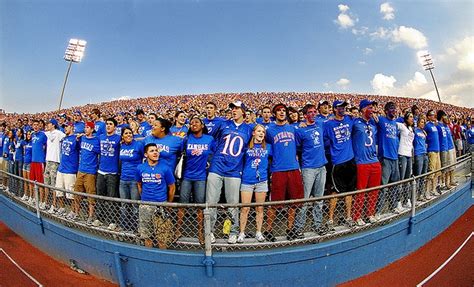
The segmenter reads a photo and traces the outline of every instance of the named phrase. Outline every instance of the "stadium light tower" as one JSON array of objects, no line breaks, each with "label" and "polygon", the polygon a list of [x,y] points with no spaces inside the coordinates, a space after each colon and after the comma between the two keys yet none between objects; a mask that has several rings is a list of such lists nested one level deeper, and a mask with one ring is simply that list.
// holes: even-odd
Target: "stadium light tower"
[{"label": "stadium light tower", "polygon": [[58,111],[61,110],[64,92],[72,64],[73,63],[80,63],[84,55],[85,49],[87,42],[84,40],[74,39],[70,39],[67,47],[65,52],[64,59],[69,62],[68,68],[65,77],[64,82],[62,88],[59,106]]},{"label": "stadium light tower", "polygon": [[440,104],[441,102],[440,96],[437,86],[434,76],[434,75],[432,71],[434,68],[433,60],[432,59],[431,55],[427,52],[421,55],[420,55],[422,62],[423,68],[428,71],[430,72],[434,85]]}]

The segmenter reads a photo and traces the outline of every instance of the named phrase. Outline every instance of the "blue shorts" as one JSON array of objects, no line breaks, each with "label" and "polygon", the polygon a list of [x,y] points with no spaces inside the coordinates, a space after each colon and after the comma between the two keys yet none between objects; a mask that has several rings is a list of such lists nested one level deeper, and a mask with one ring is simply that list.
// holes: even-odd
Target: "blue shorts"
[{"label": "blue shorts", "polygon": [[30,170],[30,163],[24,163],[23,166],[23,171],[29,172]]},{"label": "blue shorts", "polygon": [[241,190],[241,192],[258,192],[256,193],[264,192],[268,192],[268,181],[264,181],[254,184],[246,184],[242,183],[240,188]]}]

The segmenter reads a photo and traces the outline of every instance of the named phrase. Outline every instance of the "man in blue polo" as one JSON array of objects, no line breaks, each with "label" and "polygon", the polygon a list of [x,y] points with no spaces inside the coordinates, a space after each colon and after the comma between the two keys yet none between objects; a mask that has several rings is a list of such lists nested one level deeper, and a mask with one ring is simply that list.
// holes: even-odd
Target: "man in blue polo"
[{"label": "man in blue polo", "polygon": [[[441,169],[440,148],[440,142],[435,112],[434,110],[429,110],[426,115],[427,115],[427,122],[424,129],[426,133],[426,140],[428,156],[428,171],[435,171]],[[441,174],[439,171],[428,176],[427,189],[426,195],[427,199],[431,199],[431,195],[436,195],[436,191],[440,192],[440,178]]]},{"label": "man in blue polo", "polygon": [[[326,178],[326,170],[325,165],[327,162],[325,155],[323,136],[323,119],[316,120],[317,113],[316,108],[313,104],[308,104],[303,107],[302,111],[307,125],[296,130],[296,140],[298,148],[302,151],[301,156],[301,169],[304,191],[304,197],[306,198],[323,196]],[[312,207],[314,229],[319,235],[323,235],[328,231],[322,224],[322,213],[323,201],[318,201]],[[304,238],[303,230],[306,220],[306,215],[308,206],[304,205],[299,212],[296,221],[297,234],[298,238]]]},{"label": "man in blue polo", "polygon": [[[246,110],[245,105],[240,101],[235,101],[228,106],[232,109],[232,119],[222,122],[217,132],[217,147],[209,169],[206,192],[206,202],[212,204],[217,203],[220,198],[222,186],[224,186],[227,203],[235,204],[239,203],[241,176],[243,168],[243,159],[248,143],[251,139],[252,131],[249,125],[244,122],[244,117]],[[232,225],[228,241],[229,245],[237,243],[237,235],[239,231],[239,212],[238,208],[230,208],[229,211],[232,216]],[[217,217],[217,213],[215,209],[211,209],[211,230],[213,231]],[[211,242],[216,242],[213,232],[211,236]]]}]

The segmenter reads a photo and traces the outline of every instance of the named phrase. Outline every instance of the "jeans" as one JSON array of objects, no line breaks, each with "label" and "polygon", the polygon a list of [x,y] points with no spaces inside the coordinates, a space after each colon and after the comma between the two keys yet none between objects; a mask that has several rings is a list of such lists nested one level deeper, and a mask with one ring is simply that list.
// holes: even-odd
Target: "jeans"
[{"label": "jeans", "polygon": [[[304,191],[304,198],[317,197],[321,197],[324,193],[324,189],[326,181],[326,170],[325,166],[317,168],[302,168],[302,175]],[[323,201],[318,201],[310,204],[313,206],[312,210],[314,226],[316,230],[321,226],[322,220],[323,214],[322,216]],[[303,205],[296,218],[295,226],[298,231],[303,231],[306,221],[307,211],[309,203]]]},{"label": "jeans", "polygon": [[[231,203],[235,204],[239,203],[240,189],[241,178],[225,177],[211,172],[208,176],[206,193],[206,202],[210,204],[218,203],[220,196],[222,187],[224,184],[225,191],[225,195],[227,203]],[[239,231],[239,208],[229,208],[232,218],[232,225],[231,229],[230,234],[237,234]],[[216,208],[210,208],[211,230],[214,231],[217,218],[217,212]]]},{"label": "jeans", "polygon": [[[384,158],[381,160],[382,166],[382,185],[385,185],[389,183],[399,181],[400,179],[400,172],[398,163],[398,159],[396,160]],[[396,204],[399,200],[399,185],[394,186],[389,188],[383,188],[379,195],[379,199],[377,203],[376,210],[377,213],[381,213],[384,207],[386,198],[388,197],[389,209],[391,210],[395,208]]]},{"label": "jeans", "polygon": [[[102,174],[98,173],[97,176],[96,187],[97,195],[110,197],[117,198],[118,196],[119,176],[116,174]],[[117,214],[115,205],[119,204],[114,202],[101,200],[97,200],[96,207],[96,214],[98,219],[104,223],[106,222],[113,223],[117,222]]]},{"label": "jeans", "polygon": [[[13,165],[13,169],[12,173],[17,176],[22,177],[23,167],[23,161],[14,161]],[[22,182],[19,179],[13,178],[10,179],[14,181],[13,184],[13,185],[15,189],[15,193],[18,195],[23,194],[23,186]]]},{"label": "jeans", "polygon": [[[420,154],[422,155],[417,155],[414,157],[414,161],[413,170],[415,176],[416,176],[427,173],[428,169],[428,155],[426,154]],[[424,194],[424,190],[426,187],[425,178],[421,178],[417,180],[417,192],[418,196]]]},{"label": "jeans", "polygon": [[[122,229],[135,231],[137,229],[138,215],[138,205],[129,203],[122,203],[120,209],[120,217],[119,224]],[[125,199],[140,200],[140,196],[138,191],[137,182],[133,180],[129,181],[120,180],[119,187],[119,194],[121,199]]]},{"label": "jeans", "polygon": [[[410,157],[399,155],[400,173],[400,180],[409,179],[412,175],[412,157]],[[403,184],[403,186],[401,190],[401,199],[400,199],[403,204],[406,203],[407,199],[411,198],[411,187],[410,189],[411,183],[405,183],[407,184]]]},{"label": "jeans", "polygon": [[194,200],[194,203],[205,203],[206,183],[205,179],[201,181],[197,180],[192,180],[184,179],[181,184],[180,197],[179,202],[182,203],[190,203],[191,201],[191,191],[193,196]]}]

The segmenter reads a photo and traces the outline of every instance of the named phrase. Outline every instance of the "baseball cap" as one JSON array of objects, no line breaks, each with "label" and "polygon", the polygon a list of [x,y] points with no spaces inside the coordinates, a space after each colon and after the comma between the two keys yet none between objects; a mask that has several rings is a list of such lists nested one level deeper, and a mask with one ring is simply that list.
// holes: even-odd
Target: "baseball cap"
[{"label": "baseball cap", "polygon": [[318,108],[323,105],[329,105],[329,102],[326,100],[320,100],[318,103]]},{"label": "baseball cap", "polygon": [[90,128],[93,129],[94,129],[95,125],[94,122],[89,121],[85,123],[85,126]]},{"label": "baseball cap", "polygon": [[236,101],[234,102],[233,102],[229,104],[229,108],[233,109],[234,107],[238,107],[244,110],[245,111],[246,111],[246,107],[244,103],[240,101]]},{"label": "baseball cap", "polygon": [[346,106],[349,104],[345,101],[337,100],[333,102],[333,108],[345,106]]},{"label": "baseball cap", "polygon": [[360,102],[359,107],[361,109],[362,109],[368,106],[369,105],[373,105],[377,103],[375,101],[367,100],[369,99],[364,99]]},{"label": "baseball cap", "polygon": [[73,113],[76,115],[76,114],[82,116],[82,115],[81,111],[77,110]]},{"label": "baseball cap", "polygon": [[282,103],[278,103],[280,104],[276,104],[273,108],[272,111],[274,114],[276,110],[283,107],[287,112],[288,110],[288,109],[286,105]]},{"label": "baseball cap", "polygon": [[58,126],[58,121],[56,119],[52,119],[48,122],[50,123],[54,125],[54,126]]}]

